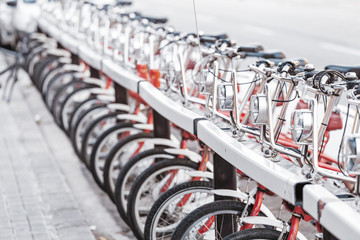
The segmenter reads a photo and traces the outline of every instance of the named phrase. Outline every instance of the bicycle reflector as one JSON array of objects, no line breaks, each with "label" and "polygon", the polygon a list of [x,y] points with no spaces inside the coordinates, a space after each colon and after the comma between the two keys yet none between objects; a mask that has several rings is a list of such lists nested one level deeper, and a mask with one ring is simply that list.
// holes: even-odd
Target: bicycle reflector
[{"label": "bicycle reflector", "polygon": [[308,144],[312,142],[313,128],[313,114],[311,110],[307,109],[297,109],[299,110],[294,110],[291,117],[291,123],[290,128],[293,141],[298,144]]},{"label": "bicycle reflector", "polygon": [[252,124],[259,125],[266,125],[269,123],[268,114],[268,109],[267,98],[265,94],[256,94],[258,95],[253,95],[250,100],[250,121]]},{"label": "bicycle reflector", "polygon": [[218,106],[220,110],[225,111],[232,111],[234,108],[234,96],[233,85],[230,83],[224,83],[226,84],[222,84],[218,85]]},{"label": "bicycle reflector", "polygon": [[353,135],[346,136],[344,137],[342,147],[342,152],[340,159],[341,165],[345,172],[350,175],[351,174],[359,175],[360,173],[360,135],[358,134],[351,134]]}]

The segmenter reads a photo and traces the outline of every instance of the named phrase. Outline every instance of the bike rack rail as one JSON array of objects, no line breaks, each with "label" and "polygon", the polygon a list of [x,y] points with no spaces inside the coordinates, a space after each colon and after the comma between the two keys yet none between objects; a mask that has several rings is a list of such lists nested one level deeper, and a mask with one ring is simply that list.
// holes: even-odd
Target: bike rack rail
[{"label": "bike rack rail", "polygon": [[154,87],[147,81],[137,76],[128,70],[118,65],[107,56],[102,59],[103,56],[95,52],[90,48],[81,44],[75,37],[68,33],[64,32],[52,22],[41,16],[38,21],[39,27],[42,31],[46,33],[60,42],[60,44],[76,55],[77,54],[95,68],[102,71],[111,78],[117,84],[129,90],[136,92],[157,112],[180,127],[195,135],[202,141],[216,152],[219,156],[227,161],[232,165],[245,173],[250,177],[293,205],[299,205],[336,237],[343,239],[358,239],[360,235],[360,229],[358,225],[360,222],[360,214],[348,204],[341,200],[335,195],[320,185],[314,184],[305,178],[301,173],[301,169],[296,167],[291,163],[285,160],[274,162],[261,155],[260,146],[252,145],[238,141],[232,137],[230,132],[226,132],[206,119],[202,116],[187,109],[166,96],[161,91]]}]

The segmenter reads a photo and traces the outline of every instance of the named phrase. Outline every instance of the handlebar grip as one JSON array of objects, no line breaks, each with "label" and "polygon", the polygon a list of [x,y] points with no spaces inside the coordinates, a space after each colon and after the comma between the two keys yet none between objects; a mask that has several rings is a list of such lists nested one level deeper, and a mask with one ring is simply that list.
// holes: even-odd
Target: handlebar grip
[{"label": "handlebar grip", "polygon": [[213,37],[207,36],[202,35],[201,37],[200,35],[200,43],[206,43],[215,44],[217,40],[217,39]]},{"label": "handlebar grip", "polygon": [[144,19],[148,20],[148,21],[153,23],[156,24],[163,24],[167,23],[168,19],[166,18],[148,17],[150,16],[143,16],[140,18]]},{"label": "handlebar grip", "polygon": [[210,35],[208,35],[206,34],[200,36],[215,38],[216,40],[223,39],[227,39],[228,37],[228,35],[224,33],[225,34]]},{"label": "handlebar grip", "polygon": [[250,57],[254,57],[270,59],[283,59],[285,58],[285,54],[281,52],[258,52],[256,53],[250,52],[245,54],[247,55],[245,56]]},{"label": "handlebar grip", "polygon": [[308,63],[307,59],[302,58],[298,58],[296,59],[292,59],[292,61],[296,61],[300,63],[300,66],[304,66],[308,64]]},{"label": "handlebar grip", "polygon": [[259,45],[254,45],[256,46],[239,46],[237,50],[239,52],[246,52],[250,53],[248,52],[256,53],[260,51],[263,51],[264,50],[263,46]]},{"label": "handlebar grip", "polygon": [[123,1],[119,0],[121,1],[116,1],[116,4],[114,5],[119,6],[129,6],[133,4],[133,2],[131,1]]},{"label": "handlebar grip", "polygon": [[136,18],[140,18],[141,17],[141,13],[139,12],[131,12],[129,13],[120,13],[119,16],[122,17],[130,17],[132,15]]},{"label": "handlebar grip", "polygon": [[358,78],[360,78],[360,66],[350,66],[334,65],[328,65],[324,68],[327,70],[334,70],[344,73],[350,72],[354,72],[356,73]]}]

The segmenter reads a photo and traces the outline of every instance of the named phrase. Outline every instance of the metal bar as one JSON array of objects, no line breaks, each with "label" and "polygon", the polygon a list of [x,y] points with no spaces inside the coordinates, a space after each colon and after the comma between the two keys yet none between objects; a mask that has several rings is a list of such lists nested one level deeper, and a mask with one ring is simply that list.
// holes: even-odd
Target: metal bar
[{"label": "metal bar", "polygon": [[78,55],[71,53],[71,60],[72,64],[79,65],[80,64],[80,60],[78,56]]},{"label": "metal bar", "polygon": [[154,133],[154,137],[157,138],[163,138],[170,139],[170,124],[169,120],[164,117],[157,112],[158,111],[153,110],[153,117]]},{"label": "metal bar", "polygon": [[10,49],[0,47],[0,52],[4,53],[4,54],[16,56],[19,54],[15,51],[11,50],[8,50]]},{"label": "metal bar", "polygon": [[183,129],[191,133],[194,133],[194,120],[198,118],[202,118],[203,116],[183,107],[179,104],[164,95],[160,90],[156,88],[148,82],[142,82],[139,87],[139,94],[143,100],[147,102],[150,107],[154,110],[163,115],[167,117],[167,119]]},{"label": "metal bar", "polygon": [[115,102],[117,103],[128,104],[128,93],[127,89],[115,82],[114,81],[115,97]]},{"label": "metal bar", "polygon": [[96,69],[90,66],[89,65],[90,73],[90,77],[94,78],[98,78],[99,79],[100,78],[100,74],[99,70]]},{"label": "metal bar", "polygon": [[326,228],[322,227],[323,236],[323,240],[338,240],[338,238],[337,238],[329,232]]},{"label": "metal bar", "polygon": [[[225,189],[236,190],[237,186],[236,181],[236,171],[235,167],[228,162],[219,155],[216,152],[213,156],[214,168],[214,185],[215,189]],[[229,215],[218,215],[215,220],[216,234],[219,234],[216,239],[220,239],[232,233],[237,230],[235,216]],[[234,200],[234,198],[232,197],[215,195],[215,201],[226,200]]]},{"label": "metal bar", "polygon": [[226,132],[222,130],[209,121],[200,121],[197,125],[197,137],[231,164],[259,183],[278,195],[283,199],[293,204],[293,205],[301,202],[301,195],[297,193],[301,188],[301,186],[309,182],[301,173],[301,169],[285,159],[279,158],[280,162],[275,163],[264,157],[261,153],[260,146],[256,143],[249,143],[239,142]]}]

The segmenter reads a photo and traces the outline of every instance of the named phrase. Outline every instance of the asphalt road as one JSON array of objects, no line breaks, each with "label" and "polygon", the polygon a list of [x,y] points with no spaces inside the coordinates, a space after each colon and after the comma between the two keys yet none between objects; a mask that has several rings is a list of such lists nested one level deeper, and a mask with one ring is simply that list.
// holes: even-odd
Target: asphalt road
[{"label": "asphalt road", "polygon": [[[329,64],[360,65],[360,31],[359,27],[360,21],[359,13],[360,1],[352,0],[271,0],[195,0],[196,10],[199,30],[208,33],[228,33],[231,38],[242,44],[257,42],[262,44],[269,50],[275,49],[283,51],[289,59],[300,57],[305,58],[317,68],[321,68]],[[171,0],[134,0],[134,9],[138,10],[144,14],[169,18],[169,24],[173,25],[177,30],[189,32],[196,32],[196,27],[194,15],[193,0],[183,0],[179,1]]]}]

